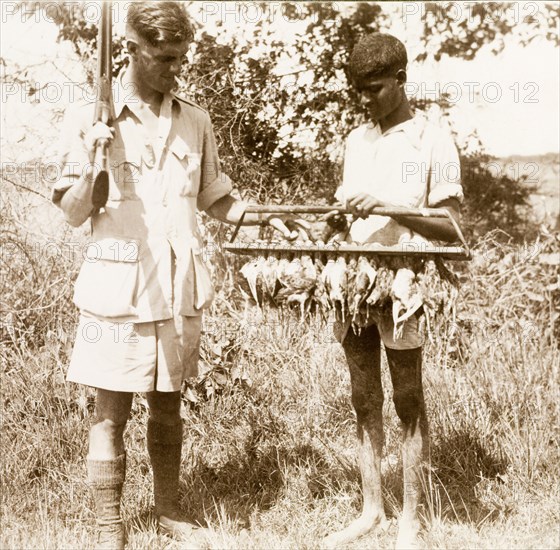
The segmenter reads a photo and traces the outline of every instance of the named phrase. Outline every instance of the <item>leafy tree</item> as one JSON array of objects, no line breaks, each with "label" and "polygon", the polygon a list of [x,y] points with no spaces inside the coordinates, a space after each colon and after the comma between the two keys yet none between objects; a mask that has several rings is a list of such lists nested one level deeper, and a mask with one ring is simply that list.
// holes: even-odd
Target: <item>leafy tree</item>
[{"label": "leafy tree", "polygon": [[494,53],[500,53],[505,45],[505,38],[514,34],[521,45],[526,45],[537,38],[543,37],[559,46],[560,40],[557,27],[560,14],[560,4],[544,3],[540,6],[535,3],[522,4],[518,2],[477,2],[447,5],[435,2],[426,2],[425,8],[423,43],[425,47],[424,53],[417,57],[418,62],[425,59],[434,41],[438,47],[433,55],[436,61],[445,55],[471,60],[482,46],[491,45]]}]

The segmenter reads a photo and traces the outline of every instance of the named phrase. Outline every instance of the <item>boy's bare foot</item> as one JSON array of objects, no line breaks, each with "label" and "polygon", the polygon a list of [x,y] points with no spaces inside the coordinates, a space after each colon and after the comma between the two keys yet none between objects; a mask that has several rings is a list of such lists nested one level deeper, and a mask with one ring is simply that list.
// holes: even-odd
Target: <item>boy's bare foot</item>
[{"label": "boy's bare foot", "polygon": [[412,549],[412,550],[421,548],[419,536],[420,530],[420,524],[418,520],[404,517],[402,517],[399,522],[399,526],[397,539],[395,549],[398,550]]},{"label": "boy's bare foot", "polygon": [[324,538],[322,542],[321,547],[332,549],[350,542],[366,534],[375,528],[383,530],[387,529],[389,523],[384,514],[367,515],[363,514],[355,520],[347,527],[340,531],[331,534]]},{"label": "boy's bare foot", "polygon": [[100,526],[97,532],[97,538],[95,548],[97,550],[124,550],[126,542],[126,537],[123,525],[122,523]]}]

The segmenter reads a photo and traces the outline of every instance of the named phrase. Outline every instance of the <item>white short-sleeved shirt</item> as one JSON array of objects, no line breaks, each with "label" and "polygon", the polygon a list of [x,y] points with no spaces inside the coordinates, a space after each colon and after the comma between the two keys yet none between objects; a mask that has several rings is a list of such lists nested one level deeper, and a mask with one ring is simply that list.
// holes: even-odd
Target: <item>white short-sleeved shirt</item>
[{"label": "white short-sleeved shirt", "polygon": [[[417,111],[413,118],[391,128],[385,133],[381,132],[379,125],[365,124],[353,130],[348,136],[345,153],[343,181],[335,196],[342,203],[360,193],[366,193],[380,200],[396,206],[412,208],[433,207],[445,199],[454,198],[463,201],[463,194],[460,178],[460,166],[458,153],[448,128],[434,123],[423,113]],[[357,242],[376,242],[387,245],[394,245],[406,241],[423,238],[390,218],[383,216],[370,216],[365,219],[358,219],[352,225],[349,238]]]}]

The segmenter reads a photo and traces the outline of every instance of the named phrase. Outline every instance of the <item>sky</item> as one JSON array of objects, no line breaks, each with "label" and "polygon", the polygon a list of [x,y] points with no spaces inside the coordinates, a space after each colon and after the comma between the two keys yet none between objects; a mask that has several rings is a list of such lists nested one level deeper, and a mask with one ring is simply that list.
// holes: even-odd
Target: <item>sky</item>
[{"label": "sky", "polygon": [[[535,41],[525,48],[509,43],[501,54],[493,55],[488,48],[480,50],[473,61],[445,58],[439,63],[430,62],[409,67],[408,95],[419,97],[435,97],[445,91],[452,95],[452,118],[461,140],[475,128],[488,153],[501,157],[512,155],[535,155],[558,151],[560,147],[560,116],[558,99],[560,95],[560,56],[557,48],[545,41]],[[80,79],[81,68],[69,44],[56,42],[57,27],[43,17],[24,22],[20,14],[11,15],[15,2],[1,2],[0,54],[5,64],[4,70],[9,74],[17,67],[28,67],[28,74],[44,88],[39,97],[41,103],[30,104],[23,90],[16,90],[3,81],[1,107],[3,143],[11,142],[13,150],[21,139],[31,139],[25,129],[48,123],[43,107],[56,107],[57,102],[67,100],[71,90],[64,88],[64,81]],[[197,16],[209,32],[216,29],[215,22],[221,19],[226,32],[249,26],[259,17],[257,3],[232,3],[199,2]],[[389,5],[394,11],[390,30],[413,51],[422,16],[415,3]],[[287,23],[277,2],[269,26],[282,39],[288,39],[299,28],[293,23]],[[99,12],[96,2],[85,2],[90,19],[96,19]],[[535,2],[519,3],[521,12],[534,8]],[[122,30],[123,15],[119,9],[115,29]],[[466,2],[457,2],[454,9],[460,9]],[[118,7],[125,6],[128,2],[121,2]]]}]

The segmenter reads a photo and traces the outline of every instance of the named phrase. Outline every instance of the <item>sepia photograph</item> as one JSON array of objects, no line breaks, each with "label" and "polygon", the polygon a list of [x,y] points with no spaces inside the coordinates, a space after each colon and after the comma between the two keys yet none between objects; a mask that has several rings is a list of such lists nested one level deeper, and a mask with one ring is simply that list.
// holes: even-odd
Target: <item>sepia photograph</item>
[{"label": "sepia photograph", "polygon": [[560,549],[560,2],[305,1],[0,1],[0,360],[0,549],[14,549],[494,549]]}]

